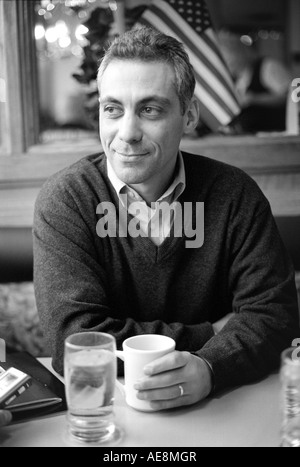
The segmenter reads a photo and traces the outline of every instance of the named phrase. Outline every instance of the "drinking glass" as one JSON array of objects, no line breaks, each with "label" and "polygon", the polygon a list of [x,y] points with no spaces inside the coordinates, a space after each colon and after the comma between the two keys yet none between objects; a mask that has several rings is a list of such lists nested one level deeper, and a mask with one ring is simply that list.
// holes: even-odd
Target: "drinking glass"
[{"label": "drinking glass", "polygon": [[114,406],[114,395],[117,372],[116,359],[116,343],[114,337],[108,334],[92,332],[87,332],[72,335],[66,339],[65,346],[64,367],[66,395],[68,407],[68,434],[71,440],[92,444],[99,444],[119,441],[122,431],[115,425]]},{"label": "drinking glass", "polygon": [[300,447],[300,348],[294,347],[286,350],[282,353],[281,362],[281,393],[282,415],[282,447]]}]

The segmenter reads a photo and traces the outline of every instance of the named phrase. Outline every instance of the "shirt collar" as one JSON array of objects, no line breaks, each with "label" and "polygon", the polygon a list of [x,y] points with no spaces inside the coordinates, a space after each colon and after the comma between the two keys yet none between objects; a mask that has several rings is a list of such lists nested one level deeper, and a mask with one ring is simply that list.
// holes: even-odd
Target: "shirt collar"
[{"label": "shirt collar", "polygon": [[107,164],[107,174],[110,181],[118,196],[119,197],[122,189],[127,186],[127,185],[118,178],[110,162],[106,156]]},{"label": "shirt collar", "polygon": [[[186,187],[186,176],[184,163],[183,156],[180,150],[179,153],[177,163],[176,175],[172,183],[165,193],[159,198],[158,202],[159,202],[171,196],[173,202],[177,200],[181,195],[184,191]],[[110,162],[107,157],[107,171],[108,177],[120,200],[122,200],[120,196],[124,193],[124,189],[135,192],[132,188],[118,178]]]}]

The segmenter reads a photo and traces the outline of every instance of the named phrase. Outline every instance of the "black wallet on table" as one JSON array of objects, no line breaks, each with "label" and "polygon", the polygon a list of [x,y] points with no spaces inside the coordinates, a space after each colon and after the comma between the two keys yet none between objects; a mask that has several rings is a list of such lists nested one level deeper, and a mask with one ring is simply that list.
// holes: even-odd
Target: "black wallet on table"
[{"label": "black wallet on table", "polygon": [[29,387],[6,407],[13,415],[13,421],[22,421],[54,413],[62,412],[67,410],[64,384],[35,358],[26,352],[8,351],[6,355],[6,363],[0,363],[1,367],[6,370],[13,367],[29,375],[32,379]]}]

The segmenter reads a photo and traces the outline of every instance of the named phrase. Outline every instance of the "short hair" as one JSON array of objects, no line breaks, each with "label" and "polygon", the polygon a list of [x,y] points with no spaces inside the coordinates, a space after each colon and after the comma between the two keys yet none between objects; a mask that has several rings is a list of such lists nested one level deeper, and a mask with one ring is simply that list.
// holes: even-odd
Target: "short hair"
[{"label": "short hair", "polygon": [[193,67],[190,62],[189,57],[184,48],[183,44],[173,37],[166,35],[148,27],[141,27],[143,28],[134,29],[119,37],[115,38],[105,53],[100,65],[98,73],[98,84],[100,90],[102,76],[110,63],[115,60],[139,60],[145,62],[162,62],[170,64],[173,68],[175,73],[175,84],[176,92],[179,98],[182,112],[184,114],[188,108],[188,106],[194,95],[196,83],[194,71]]}]

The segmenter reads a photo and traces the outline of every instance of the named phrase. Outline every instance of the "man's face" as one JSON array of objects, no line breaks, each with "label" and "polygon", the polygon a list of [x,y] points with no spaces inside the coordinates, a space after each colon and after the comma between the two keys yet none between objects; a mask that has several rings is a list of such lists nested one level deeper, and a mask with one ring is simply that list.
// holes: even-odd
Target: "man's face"
[{"label": "man's face", "polygon": [[145,63],[140,61],[113,60],[105,71],[101,81],[100,98],[100,135],[103,148],[117,176],[125,183],[131,185],[155,182],[157,184],[159,177],[163,181],[168,173],[172,174],[177,158],[179,147],[185,128],[185,118],[182,114],[180,103],[175,87],[175,72],[171,66],[162,62]]}]

